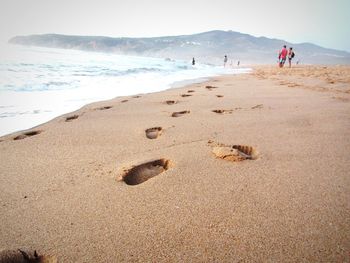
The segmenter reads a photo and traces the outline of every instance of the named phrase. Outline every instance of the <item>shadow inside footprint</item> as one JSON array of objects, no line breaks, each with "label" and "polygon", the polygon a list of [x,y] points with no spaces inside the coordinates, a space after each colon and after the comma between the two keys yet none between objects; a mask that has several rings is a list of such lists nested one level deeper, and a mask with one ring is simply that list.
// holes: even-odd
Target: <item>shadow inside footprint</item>
[{"label": "shadow inside footprint", "polygon": [[207,88],[209,90],[215,89],[219,87],[217,87],[208,85],[209,86],[204,87]]},{"label": "shadow inside footprint", "polygon": [[181,112],[176,112],[172,113],[172,115],[170,116],[174,117],[178,117],[182,116],[186,114],[189,114],[191,112],[189,111],[179,111]]},{"label": "shadow inside footprint", "polygon": [[181,94],[181,97],[186,97],[193,96],[191,94]]},{"label": "shadow inside footprint", "polygon": [[106,106],[98,108],[95,110],[107,110],[112,108],[112,106]]},{"label": "shadow inside footprint", "polygon": [[65,121],[68,122],[69,122],[78,118],[80,116],[78,115],[74,115],[72,116],[66,117]]},{"label": "shadow inside footprint", "polygon": [[122,179],[126,184],[131,185],[137,185],[142,183],[162,173],[170,168],[170,161],[165,159],[159,159],[136,166],[127,171],[126,171],[124,175],[122,175]]},{"label": "shadow inside footprint", "polygon": [[123,100],[122,99],[121,103],[124,103],[128,101],[127,99]]},{"label": "shadow inside footprint", "polygon": [[216,97],[221,98],[225,96],[222,95],[216,95]]},{"label": "shadow inside footprint", "polygon": [[254,160],[258,158],[258,153],[255,148],[251,147],[252,146],[240,145],[231,145],[215,144],[212,149],[212,151],[217,158],[219,158],[233,162],[236,162],[245,160],[249,159],[250,160]]},{"label": "shadow inside footprint", "polygon": [[215,110],[211,111],[219,114],[230,114],[234,111],[232,110]]},{"label": "shadow inside footprint", "polygon": [[253,109],[258,109],[263,108],[263,104],[260,104],[256,105],[250,108]]},{"label": "shadow inside footprint", "polygon": [[172,105],[177,103],[177,101],[172,100],[168,100],[164,102],[167,103],[165,104]]},{"label": "shadow inside footprint", "polygon": [[146,137],[150,139],[154,139],[158,138],[161,134],[163,130],[162,127],[152,127],[154,128],[150,128],[146,130],[145,129]]},{"label": "shadow inside footprint", "polygon": [[14,140],[18,140],[25,139],[25,138],[33,136],[41,133],[43,131],[37,130],[33,131],[29,131],[17,136],[12,139]]},{"label": "shadow inside footprint", "polygon": [[195,92],[195,90],[189,90],[186,92],[191,93]]}]

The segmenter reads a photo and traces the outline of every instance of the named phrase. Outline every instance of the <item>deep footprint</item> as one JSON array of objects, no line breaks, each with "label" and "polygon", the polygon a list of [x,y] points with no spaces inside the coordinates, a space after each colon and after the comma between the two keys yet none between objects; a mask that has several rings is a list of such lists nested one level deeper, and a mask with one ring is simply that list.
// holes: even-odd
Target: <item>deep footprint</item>
[{"label": "deep footprint", "polygon": [[25,138],[40,134],[43,131],[37,130],[36,131],[32,131],[26,132],[13,138],[13,140],[18,140],[25,139]]},{"label": "deep footprint", "polygon": [[193,90],[189,90],[186,92],[191,93],[196,92]]},{"label": "deep footprint", "polygon": [[216,97],[221,98],[225,96],[222,95],[216,95]]},{"label": "deep footprint", "polygon": [[189,114],[191,112],[189,111],[183,111],[179,112],[175,112],[171,114],[173,115],[170,116],[174,117],[178,117],[182,116],[186,114]]},{"label": "deep footprint", "polygon": [[126,100],[122,100],[121,103],[124,103],[129,101],[125,99]]},{"label": "deep footprint", "polygon": [[19,249],[17,250],[4,250],[0,252],[0,262],[15,262],[13,263],[19,262],[17,263],[24,262],[33,262],[33,263],[37,262],[58,263],[57,258],[56,256],[44,255],[40,255],[35,251],[26,251]]},{"label": "deep footprint", "polygon": [[232,110],[215,110],[211,111],[219,114],[230,114],[234,111]]},{"label": "deep footprint", "polygon": [[233,162],[237,162],[245,160],[254,160],[258,158],[258,153],[255,148],[251,147],[252,146],[240,145],[231,145],[217,144],[210,142],[209,143],[210,145],[214,144],[212,151],[216,157],[222,159],[227,160]]},{"label": "deep footprint", "polygon": [[68,122],[69,122],[78,118],[80,116],[78,115],[74,115],[72,116],[66,117],[65,121]]},{"label": "deep footprint", "polygon": [[177,103],[177,101],[172,100],[168,100],[164,102],[167,103],[165,104],[172,105]]},{"label": "deep footprint", "polygon": [[181,97],[186,97],[193,96],[191,94],[181,94]]},{"label": "deep footprint", "polygon": [[125,172],[121,179],[123,181],[127,184],[130,185],[137,185],[142,183],[162,173],[170,168],[170,161],[165,159],[159,159],[136,166]]},{"label": "deep footprint", "polygon": [[155,139],[159,137],[162,133],[163,130],[162,127],[152,127],[154,128],[150,128],[146,130],[145,129],[146,137],[150,139]]}]

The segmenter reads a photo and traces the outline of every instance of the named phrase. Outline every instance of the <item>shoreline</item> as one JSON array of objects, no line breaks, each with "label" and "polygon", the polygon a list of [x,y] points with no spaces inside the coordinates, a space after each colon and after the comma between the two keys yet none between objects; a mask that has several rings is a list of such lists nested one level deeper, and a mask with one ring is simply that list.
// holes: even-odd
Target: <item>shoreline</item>
[{"label": "shoreline", "polygon": [[[185,79],[180,81],[176,81],[171,84],[170,83],[170,87],[166,87],[163,89],[159,91],[153,91],[145,93],[139,93],[128,95],[119,96],[103,100],[94,101],[86,104],[80,107],[75,110],[60,114],[55,117],[51,118],[51,119],[26,129],[22,129],[1,135],[0,133],[0,141],[2,137],[3,137],[16,134],[21,133],[35,129],[41,126],[58,118],[60,118],[67,115],[73,114],[73,113],[78,111],[87,106],[96,103],[101,103],[119,98],[125,98],[134,96],[139,95],[143,95],[153,93],[160,92],[175,88],[182,88],[193,84],[197,84],[209,81],[212,78],[228,75],[232,75],[228,73],[226,74],[222,74],[213,76],[203,77],[191,79]],[[246,74],[250,72],[243,72],[241,73],[233,73],[233,75],[238,74]],[[241,68],[242,70],[246,71],[252,70],[249,68]]]},{"label": "shoreline", "polygon": [[[61,116],[34,129],[40,133],[29,135],[18,133],[3,137],[0,143],[0,203],[1,209],[0,250],[26,248],[44,254],[57,256],[59,262],[145,262],[230,262],[234,261],[255,262],[285,262],[308,261],[344,262],[349,260],[350,238],[350,178],[349,136],[350,126],[350,67],[296,67],[291,70],[257,66],[252,73],[215,77],[206,82],[136,96],[120,97],[87,105],[75,112]],[[18,134],[24,136],[13,141]]]},{"label": "shoreline", "polygon": [[204,76],[211,76],[228,73],[224,68],[199,64],[194,67],[182,60],[174,61],[169,61],[159,58],[151,58],[135,56],[126,56],[109,54],[85,52],[75,52],[71,50],[40,48],[22,48],[11,45],[5,56],[0,73],[3,77],[1,82],[0,111],[0,135],[3,135],[37,126],[59,116],[76,110],[89,103],[110,99],[121,96],[159,91],[169,88],[174,81],[188,79],[194,79]]}]

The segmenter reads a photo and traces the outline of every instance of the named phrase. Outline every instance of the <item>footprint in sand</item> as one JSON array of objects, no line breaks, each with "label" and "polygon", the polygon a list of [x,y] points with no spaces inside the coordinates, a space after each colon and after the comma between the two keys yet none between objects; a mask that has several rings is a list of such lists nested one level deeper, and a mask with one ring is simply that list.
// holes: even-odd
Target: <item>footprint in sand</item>
[{"label": "footprint in sand", "polygon": [[209,86],[204,87],[209,90],[210,90],[218,88],[218,87],[207,85]]},{"label": "footprint in sand", "polygon": [[179,102],[172,100],[168,100],[164,102],[169,105],[177,104]]},{"label": "footprint in sand", "polygon": [[296,83],[292,83],[287,85],[289,86],[287,87],[299,87],[300,85]]},{"label": "footprint in sand", "polygon": [[150,128],[146,130],[145,129],[146,137],[150,139],[155,139],[159,137],[162,133],[163,130],[162,127],[152,127],[154,128]]},{"label": "footprint in sand", "polygon": [[19,263],[34,262],[32,263],[38,262],[38,263],[42,262],[53,263],[57,263],[58,261],[56,256],[44,255],[38,255],[37,251],[26,251],[19,249],[15,250],[4,250],[0,252],[0,262],[8,262]]},{"label": "footprint in sand", "polygon": [[122,100],[121,103],[124,103],[129,101],[126,99],[124,100]]},{"label": "footprint in sand", "polygon": [[132,96],[132,98],[141,98],[141,96],[139,95],[134,95],[136,96]]},{"label": "footprint in sand", "polygon": [[234,111],[232,110],[213,110],[211,111],[219,114],[230,114]]},{"label": "footprint in sand", "polygon": [[73,116],[66,117],[65,121],[68,122],[69,122],[78,118],[80,116],[78,115],[71,115]]},{"label": "footprint in sand", "polygon": [[290,82],[284,81],[280,81],[279,84],[282,85],[286,85],[290,84]]},{"label": "footprint in sand", "polygon": [[123,175],[117,180],[120,181],[124,181],[126,184],[131,185],[137,185],[142,183],[162,173],[170,168],[170,161],[165,159],[158,159],[160,160],[156,160],[138,165],[130,169],[125,171]]},{"label": "footprint in sand", "polygon": [[241,145],[227,145],[215,143],[209,140],[208,144],[212,147],[212,151],[214,155],[218,158],[233,162],[237,162],[245,160],[254,160],[258,158],[258,153],[255,148],[251,146]]},{"label": "footprint in sand", "polygon": [[342,97],[338,96],[334,96],[331,98],[335,99],[345,102],[349,102],[350,100],[350,98]]},{"label": "footprint in sand", "polygon": [[112,108],[114,106],[103,106],[105,107],[101,107],[94,110],[107,110]]},{"label": "footprint in sand", "polygon": [[195,90],[189,90],[186,92],[191,93],[195,92]]},{"label": "footprint in sand", "polygon": [[193,95],[190,94],[182,94],[179,96],[184,97],[188,97]]},{"label": "footprint in sand", "polygon": [[182,116],[186,114],[189,114],[191,112],[189,111],[182,111],[178,112],[173,112],[171,116],[174,117],[178,117]]},{"label": "footprint in sand", "polygon": [[33,131],[24,132],[24,133],[13,138],[13,140],[18,140],[25,139],[25,138],[33,136],[41,133],[43,131],[37,130]]},{"label": "footprint in sand", "polygon": [[225,96],[222,95],[216,95],[216,97],[221,98]]},{"label": "footprint in sand", "polygon": [[263,108],[263,104],[260,104],[256,105],[250,108],[253,109],[259,109]]}]

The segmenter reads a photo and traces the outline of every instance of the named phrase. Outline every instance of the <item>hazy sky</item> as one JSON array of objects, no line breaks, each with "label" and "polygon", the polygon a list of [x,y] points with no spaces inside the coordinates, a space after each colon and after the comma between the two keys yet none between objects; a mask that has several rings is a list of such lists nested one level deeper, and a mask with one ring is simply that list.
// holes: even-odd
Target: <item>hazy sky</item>
[{"label": "hazy sky", "polygon": [[296,0],[292,1],[270,0],[132,0],[0,0],[0,41],[7,41],[11,36],[33,34],[52,33],[82,35],[98,35],[118,37],[127,36],[136,37],[173,35],[197,33],[216,29],[225,30],[231,30],[254,35],[283,39],[294,43],[311,42],[325,47],[350,51],[350,0]]}]

